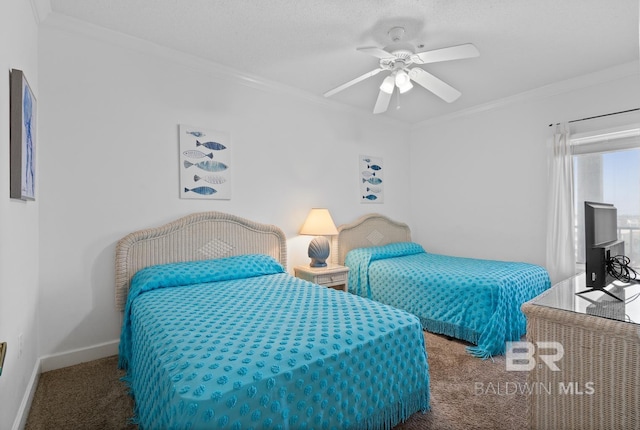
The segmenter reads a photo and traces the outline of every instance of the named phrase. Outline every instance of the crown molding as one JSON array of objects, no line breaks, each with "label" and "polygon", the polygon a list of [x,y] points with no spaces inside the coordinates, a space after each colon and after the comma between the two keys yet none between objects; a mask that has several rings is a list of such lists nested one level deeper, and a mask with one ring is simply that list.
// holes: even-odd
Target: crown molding
[{"label": "crown molding", "polygon": [[[108,29],[74,18],[52,12],[42,24],[48,27],[85,36],[109,44],[155,56],[193,70],[231,81],[238,84],[258,90],[281,95],[286,95],[335,110],[361,117],[366,120],[374,120],[370,111],[349,106],[324,98],[313,93],[272,81],[190,54],[179,51],[138,38]],[[376,122],[385,122],[394,127],[406,127],[407,123],[396,119],[385,117],[375,117]],[[35,1],[50,1],[48,0],[31,0]]]},{"label": "crown molding", "polygon": [[30,0],[30,5],[31,3],[32,10],[36,24],[39,24],[45,20],[49,15],[52,11],[51,4],[51,0]]},{"label": "crown molding", "polygon": [[454,112],[425,120],[413,125],[412,129],[413,131],[439,123],[456,119],[471,115],[496,109],[501,109],[514,104],[538,100],[620,79],[635,75],[640,78],[640,62],[634,61],[609,68],[596,72],[579,76],[537,88],[500,99]]},{"label": "crown molding", "polygon": [[[370,111],[345,105],[310,92],[302,90],[240,71],[200,57],[182,52],[70,17],[52,12],[50,0],[30,0],[36,17],[43,25],[78,34],[117,46],[156,56],[194,70],[232,81],[238,84],[258,90],[280,95],[285,94],[295,98],[370,120],[374,120]],[[395,127],[403,127],[410,131],[414,131],[440,123],[525,102],[542,99],[634,75],[640,76],[640,62],[630,62],[596,72],[568,79],[507,97],[435,117],[413,124],[384,116],[376,116],[374,121],[387,123]]]}]

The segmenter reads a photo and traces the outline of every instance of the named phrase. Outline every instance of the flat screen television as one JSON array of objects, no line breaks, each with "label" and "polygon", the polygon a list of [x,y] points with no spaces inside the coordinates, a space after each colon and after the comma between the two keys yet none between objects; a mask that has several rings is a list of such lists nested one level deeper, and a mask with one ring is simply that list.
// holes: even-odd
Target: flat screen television
[{"label": "flat screen television", "polygon": [[618,240],[617,231],[617,209],[613,204],[584,201],[584,208],[586,285],[591,289],[586,291],[601,290],[605,292],[604,288],[612,283],[615,279],[608,271],[608,261],[613,257],[624,255],[624,241]]}]

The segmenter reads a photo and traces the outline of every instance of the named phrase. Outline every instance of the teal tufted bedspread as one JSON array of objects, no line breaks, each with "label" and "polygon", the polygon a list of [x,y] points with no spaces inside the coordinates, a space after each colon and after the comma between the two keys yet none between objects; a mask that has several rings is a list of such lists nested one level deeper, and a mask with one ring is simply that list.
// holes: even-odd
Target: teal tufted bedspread
[{"label": "teal tufted bedspread", "polygon": [[550,279],[545,269],[536,265],[526,263],[484,260],[426,253],[419,244],[408,242],[369,248],[354,249],[347,254],[345,263],[349,268],[349,290],[353,293],[405,310],[419,317],[424,329],[468,341],[476,345],[466,349],[473,355],[485,358],[504,353],[506,341],[518,341],[526,331],[526,318],[520,308],[522,304],[540,294],[550,287]]},{"label": "teal tufted bedspread", "polygon": [[120,347],[120,366],[128,370],[126,378],[135,401],[135,420],[142,429],[388,429],[418,411],[429,409],[429,378],[426,351],[420,322],[415,316],[383,304],[323,287],[292,277],[272,257],[253,255],[224,259],[163,265],[144,269],[134,277],[126,307]]}]

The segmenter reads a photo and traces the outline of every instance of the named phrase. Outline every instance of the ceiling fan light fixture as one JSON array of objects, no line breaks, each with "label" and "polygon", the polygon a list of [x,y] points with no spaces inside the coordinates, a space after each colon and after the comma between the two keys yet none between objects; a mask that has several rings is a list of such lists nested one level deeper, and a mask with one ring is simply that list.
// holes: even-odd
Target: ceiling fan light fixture
[{"label": "ceiling fan light fixture", "polygon": [[395,74],[395,83],[399,88],[406,84],[410,80],[408,74],[403,70],[398,70]]},{"label": "ceiling fan light fixture", "polygon": [[403,70],[398,70],[395,75],[395,84],[398,88],[400,93],[405,93],[414,87],[413,86],[407,73]]},{"label": "ceiling fan light fixture", "polygon": [[407,82],[405,85],[401,86],[398,87],[401,94],[403,94],[405,93],[413,88],[413,85],[410,83],[412,82]]},{"label": "ceiling fan light fixture", "polygon": [[393,75],[391,75],[386,77],[380,86],[380,91],[382,91],[388,94],[392,94],[393,92],[394,86],[395,84]]}]

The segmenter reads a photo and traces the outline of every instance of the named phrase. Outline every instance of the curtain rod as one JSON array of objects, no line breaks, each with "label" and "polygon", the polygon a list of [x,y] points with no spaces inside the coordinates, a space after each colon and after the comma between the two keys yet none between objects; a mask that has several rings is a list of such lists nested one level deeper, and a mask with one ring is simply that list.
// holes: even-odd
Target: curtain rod
[{"label": "curtain rod", "polygon": [[[622,111],[605,114],[589,117],[574,120],[568,121],[568,123],[572,123],[577,122],[599,118],[609,116],[626,113],[640,110],[640,108],[633,108],[635,109],[630,109]],[[550,127],[554,125],[555,124],[549,124]],[[555,125],[560,125],[560,123],[556,123]]]}]

